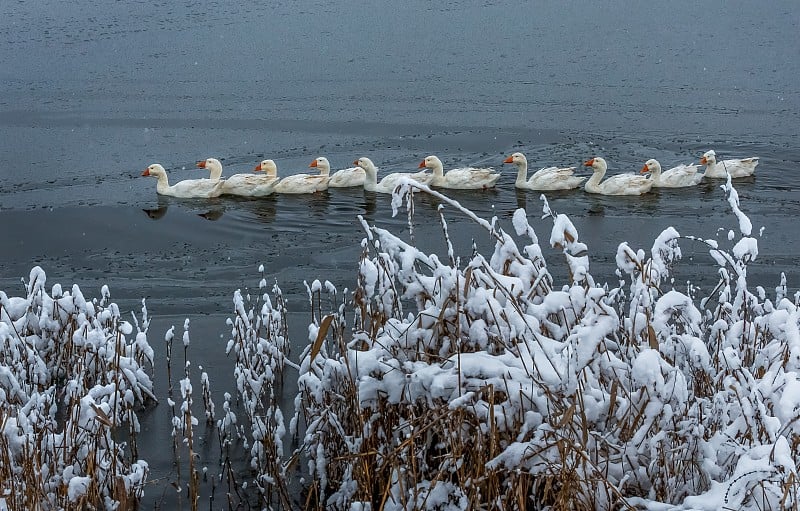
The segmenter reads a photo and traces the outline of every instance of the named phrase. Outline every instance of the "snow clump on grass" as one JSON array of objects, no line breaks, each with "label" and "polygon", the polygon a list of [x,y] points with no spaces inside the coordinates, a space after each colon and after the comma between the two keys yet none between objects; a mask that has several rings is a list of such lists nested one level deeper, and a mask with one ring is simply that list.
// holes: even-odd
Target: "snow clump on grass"
[{"label": "snow clump on grass", "polygon": [[[13,509],[71,509],[128,507],[141,497],[148,472],[147,462],[138,459],[136,439],[140,429],[137,413],[144,405],[155,402],[152,380],[153,351],[147,341],[148,318],[143,301],[141,326],[134,316],[133,325],[122,318],[116,304],[109,302],[110,292],[103,286],[101,298],[87,301],[77,285],[65,292],[58,283],[47,293],[45,272],[38,266],[31,270],[24,298],[10,297],[0,291],[0,496],[0,505]],[[127,432],[127,442],[117,441],[118,431]]]},{"label": "snow clump on grass", "polygon": [[[447,250],[444,254],[428,253],[389,231],[367,223],[353,293],[318,280],[306,284],[311,312],[307,345],[296,364],[290,360],[286,304],[276,283],[269,295],[263,269],[257,293],[235,292],[227,353],[232,360],[236,391],[225,392],[221,413],[215,413],[208,377],[199,365],[205,421],[216,426],[222,473],[211,481],[212,490],[226,478],[228,506],[252,504],[262,508],[429,510],[500,509],[600,510],[611,509],[798,509],[800,505],[800,311],[783,275],[771,298],[763,288],[748,288],[747,268],[759,255],[758,241],[730,180],[721,187],[739,226],[724,241],[687,236],[670,227],[658,235],[651,247],[617,246],[617,284],[600,284],[591,271],[591,253],[574,224],[542,198],[548,244],[563,255],[568,277],[555,283],[528,212],[516,210],[507,233],[496,218],[487,221],[426,186],[405,179],[392,197],[393,209],[407,208],[412,237],[415,193],[427,193],[442,203],[437,212]],[[151,378],[153,351],[147,342],[148,317],[143,305],[141,323],[124,321],[104,286],[101,298],[87,302],[76,285],[67,293],[57,284],[48,295],[43,270],[32,269],[23,299],[0,293],[0,509],[130,509],[141,499],[149,467],[137,455],[138,410],[155,400]],[[201,493],[191,378],[189,323],[184,323],[184,358],[180,408],[172,396],[171,358],[174,328],[166,333],[168,399],[175,422],[176,467],[182,443],[189,456],[188,500],[195,509]],[[682,257],[681,244],[701,244],[718,265],[719,282],[711,292],[699,297],[697,288],[675,289],[672,276]],[[445,212],[447,206],[475,222],[495,244],[490,255],[473,252],[462,260],[451,244]],[[298,373],[293,413],[280,407],[287,369]],[[250,472],[233,469],[244,458]],[[121,427],[129,442],[114,439]]]},{"label": "snow clump on grass", "polygon": [[[758,245],[730,181],[723,188],[741,229],[726,250],[713,241],[682,237],[673,227],[662,232],[648,251],[620,243],[616,259],[623,280],[618,286],[596,284],[589,267],[589,250],[568,218],[553,212],[545,200],[542,217],[551,221],[550,244],[564,253],[570,280],[555,287],[527,214],[520,209],[513,216],[513,230],[530,244],[522,247],[497,222],[480,219],[453,200],[409,180],[396,191],[393,205],[411,207],[412,192],[428,193],[477,222],[496,243],[489,258],[476,252],[463,262],[453,255],[443,212],[440,219],[448,249],[446,260],[421,250],[388,231],[361,221],[367,234],[350,307],[354,324],[349,331],[340,327],[342,310],[316,318],[302,362],[296,416],[307,424],[298,452],[307,459],[308,509],[665,509],[665,505],[696,509],[796,509],[800,503],[797,467],[800,457],[800,339],[798,302],[788,297],[784,278],[772,300],[747,288],[747,265],[758,256]],[[680,243],[705,243],[719,267],[720,282],[710,294],[699,299],[673,288],[669,276],[681,258]]]}]

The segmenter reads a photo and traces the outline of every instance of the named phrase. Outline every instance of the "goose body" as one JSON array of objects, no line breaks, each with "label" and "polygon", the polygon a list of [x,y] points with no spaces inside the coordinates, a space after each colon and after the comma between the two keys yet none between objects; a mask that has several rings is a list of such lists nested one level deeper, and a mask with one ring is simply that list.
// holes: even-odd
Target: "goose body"
[{"label": "goose body", "polygon": [[[275,193],[288,194],[308,194],[317,192],[327,190],[328,186],[328,175],[322,175],[296,174],[281,178],[274,184],[273,188]],[[254,168],[255,171],[266,171],[267,175],[271,175],[277,177],[277,167],[274,161],[270,159],[266,159]]]},{"label": "goose body", "polygon": [[476,168],[468,167],[453,169],[444,174],[442,161],[436,156],[430,154],[419,164],[419,168],[430,168],[433,172],[430,182],[430,186],[452,189],[484,189],[494,187],[501,174],[495,172],[490,168]]},{"label": "goose body", "polygon": [[222,193],[222,181],[219,179],[202,179],[184,180],[172,185],[169,184],[167,173],[163,166],[159,164],[151,164],[142,172],[142,176],[152,176],[157,178],[156,190],[158,194],[180,198],[211,198],[220,196]]},{"label": "goose body", "polygon": [[[235,174],[222,180],[222,195],[233,195],[247,197],[260,197],[269,195],[274,192],[274,187],[278,180],[277,175],[268,173],[264,175],[248,174]],[[212,178],[221,176],[222,172],[222,165],[220,161],[215,158],[209,158],[197,162],[197,167],[208,169]]]},{"label": "goose body", "polygon": [[530,178],[527,177],[528,163],[524,153],[516,152],[507,158],[503,163],[516,165],[518,170],[515,185],[516,188],[540,191],[557,190],[567,190],[576,188],[580,186],[586,178],[578,176],[574,176],[575,167],[555,167],[557,166],[543,168],[534,173]]},{"label": "goose body", "polygon": [[366,175],[364,169],[358,166],[339,170],[330,175],[330,164],[327,158],[323,157],[318,157],[308,166],[318,168],[321,174],[329,175],[328,187],[333,188],[352,187],[363,186]]},{"label": "goose body", "polygon": [[607,163],[603,158],[595,157],[585,162],[584,165],[593,168],[593,174],[585,184],[585,191],[589,193],[608,195],[640,195],[649,192],[653,185],[653,180],[646,177],[630,173],[617,175],[611,177],[602,182],[602,180],[607,170]]},{"label": "goose body", "polygon": [[698,172],[699,165],[686,165],[682,164],[663,172],[660,163],[654,159],[648,159],[639,173],[643,174],[650,173],[653,183],[652,187],[676,188],[693,186],[699,184],[703,177],[703,174]]},{"label": "goose body", "polygon": [[426,172],[410,173],[393,173],[386,176],[380,181],[377,180],[377,175],[378,169],[370,159],[366,157],[361,157],[353,163],[365,171],[365,180],[363,185],[365,190],[380,193],[393,193],[399,179],[406,177],[413,179],[422,184],[428,184],[431,179],[432,175]]},{"label": "goose body", "polygon": [[753,175],[759,162],[759,157],[753,157],[741,159],[730,159],[719,162],[716,161],[716,154],[714,150],[708,150],[700,160],[700,165],[706,165],[704,176],[710,178],[726,178],[728,173],[733,178],[747,177]]}]

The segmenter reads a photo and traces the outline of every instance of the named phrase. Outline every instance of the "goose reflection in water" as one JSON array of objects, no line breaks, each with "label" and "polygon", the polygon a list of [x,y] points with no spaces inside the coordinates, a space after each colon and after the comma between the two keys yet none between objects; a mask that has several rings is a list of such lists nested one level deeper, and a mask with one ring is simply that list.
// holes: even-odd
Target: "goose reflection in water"
[{"label": "goose reflection in water", "polygon": [[204,208],[199,208],[195,201],[187,200],[178,200],[165,196],[159,196],[156,208],[142,208],[142,211],[152,220],[159,220],[165,216],[170,206],[176,203],[186,205],[188,210],[192,211],[198,216],[207,220],[215,221],[222,217],[225,211],[224,204],[218,203],[209,205],[207,201],[202,201]]}]

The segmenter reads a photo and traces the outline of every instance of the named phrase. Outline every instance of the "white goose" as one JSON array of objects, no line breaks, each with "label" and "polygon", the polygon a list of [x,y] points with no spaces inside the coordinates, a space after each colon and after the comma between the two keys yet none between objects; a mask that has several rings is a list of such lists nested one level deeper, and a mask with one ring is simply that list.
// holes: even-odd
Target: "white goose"
[{"label": "white goose", "polygon": [[162,165],[158,164],[151,164],[142,172],[142,176],[153,176],[157,178],[157,185],[156,190],[158,194],[180,198],[211,198],[220,196],[222,193],[222,186],[223,182],[221,180],[203,179],[183,180],[170,187],[166,171]]},{"label": "white goose", "polygon": [[734,178],[746,177],[754,174],[755,169],[759,162],[759,157],[753,157],[742,159],[730,159],[719,162],[716,161],[716,154],[714,150],[709,150],[704,154],[699,163],[706,166],[704,176],[710,178],[726,178],[728,173]]},{"label": "white goose", "polygon": [[426,172],[410,173],[393,173],[386,176],[378,183],[377,176],[378,169],[370,159],[366,157],[361,157],[353,163],[365,171],[364,190],[380,193],[392,193],[394,190],[399,179],[403,177],[408,177],[422,184],[428,184],[432,176]]},{"label": "white goose", "polygon": [[639,173],[643,174],[650,173],[653,187],[674,188],[693,186],[699,184],[703,177],[703,173],[698,173],[699,165],[688,165],[682,164],[662,172],[662,168],[659,162],[655,159],[648,159]]},{"label": "white goose", "polygon": [[639,195],[649,192],[653,185],[653,180],[646,177],[630,173],[612,176],[603,182],[601,182],[607,170],[607,163],[602,157],[594,157],[583,164],[593,168],[593,174],[585,184],[585,192],[606,195]]},{"label": "white goose", "polygon": [[527,175],[528,163],[524,153],[516,152],[503,161],[503,163],[516,165],[518,170],[515,185],[516,188],[540,191],[555,190],[567,190],[579,187],[586,178],[586,177],[573,176],[575,167],[568,167],[560,168],[555,166],[543,168],[534,173],[528,180]]},{"label": "white goose", "polygon": [[429,155],[419,164],[419,168],[429,168],[433,170],[433,175],[430,181],[430,185],[436,187],[452,189],[483,189],[494,187],[501,174],[495,172],[490,168],[478,168],[466,167],[453,169],[444,174],[443,165],[440,159],[434,155]]},{"label": "white goose", "polygon": [[[244,174],[235,174],[223,180],[222,187],[222,194],[249,197],[261,197],[269,195],[274,192],[274,187],[278,180],[277,176],[267,173],[266,175]],[[222,172],[222,165],[220,161],[215,158],[209,158],[205,160],[197,162],[197,168],[205,168],[209,170],[212,179],[216,176],[221,176]]]},{"label": "white goose", "polygon": [[315,167],[319,169],[321,175],[329,175],[328,188],[337,188],[363,186],[366,175],[365,170],[358,166],[339,170],[330,175],[330,164],[327,158],[323,157],[317,157],[308,167]]},{"label": "white goose", "polygon": [[[328,175],[323,175],[295,174],[280,179],[274,186],[274,192],[285,194],[308,194],[317,192],[327,190],[328,186]],[[255,171],[266,171],[268,175],[277,177],[277,167],[274,161],[270,159],[266,159],[254,168]]]}]

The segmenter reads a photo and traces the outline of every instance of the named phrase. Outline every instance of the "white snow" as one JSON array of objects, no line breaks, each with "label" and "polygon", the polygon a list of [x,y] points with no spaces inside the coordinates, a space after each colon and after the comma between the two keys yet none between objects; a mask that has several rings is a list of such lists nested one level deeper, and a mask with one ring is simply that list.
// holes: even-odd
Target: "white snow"
[{"label": "white snow", "polygon": [[[34,494],[38,500],[35,506],[55,509],[72,502],[101,498],[105,507],[115,507],[113,484],[123,484],[132,497],[141,497],[148,470],[146,461],[131,462],[125,455],[125,446],[116,442],[116,429],[126,430],[133,437],[141,431],[136,411],[155,399],[151,377],[153,352],[146,339],[148,321],[144,307],[141,324],[133,317],[138,331],[132,338],[133,325],[121,319],[119,308],[108,300],[111,296],[107,285],[101,288],[101,298],[87,301],[76,285],[65,293],[59,285],[53,285],[53,296],[45,291],[46,276],[41,268],[36,267],[30,271],[26,299],[10,299],[1,292],[3,313],[0,318],[0,416],[4,417],[1,443],[4,474],[23,474],[26,466],[30,467],[31,452],[48,464],[36,466],[39,487],[24,489],[22,480],[0,480],[0,491],[16,488],[15,505],[26,507],[35,503],[21,501]],[[60,495],[50,490],[61,487]]]},{"label": "white snow", "polygon": [[[295,470],[320,492],[329,508],[360,510],[373,508],[362,490],[365,476],[377,478],[384,509],[465,509],[480,496],[487,476],[498,493],[485,508],[513,508],[517,481],[553,481],[553,474],[574,476],[571,498],[587,498],[596,509],[631,506],[643,509],[774,509],[800,506],[797,490],[800,435],[800,295],[790,293],[784,276],[775,288],[748,290],[747,266],[759,256],[759,247],[730,179],[722,188],[739,227],[716,240],[681,236],[672,226],[657,234],[649,251],[621,240],[614,256],[620,277],[605,285],[589,271],[592,254],[573,223],[544,200],[543,215],[538,221],[519,208],[509,221],[478,218],[455,201],[405,178],[392,198],[395,211],[413,204],[412,193],[428,193],[449,206],[438,210],[445,234],[449,207],[479,225],[494,244],[490,254],[459,254],[446,242],[446,254],[430,253],[384,228],[360,222],[365,231],[354,293],[323,278],[305,282],[312,313],[304,349],[290,360],[285,301],[277,284],[268,291],[262,264],[256,293],[233,292],[226,347],[235,387],[224,393],[221,415],[215,416],[209,378],[203,367],[183,360],[177,379],[178,402],[168,397],[177,444],[187,447],[199,416],[215,426],[221,449],[247,460],[252,471],[238,486],[242,492],[276,493]],[[15,473],[22,473],[26,453],[45,448],[52,463],[41,468],[42,484],[51,489],[45,508],[59,508],[57,488],[72,504],[99,492],[107,509],[118,505],[107,481],[115,474],[135,496],[140,496],[148,477],[149,464],[116,457],[129,447],[116,443],[115,426],[132,435],[139,432],[138,412],[155,399],[152,371],[154,352],[147,342],[148,313],[123,321],[106,285],[99,299],[87,300],[77,286],[45,290],[46,273],[36,266],[29,274],[25,297],[10,297],[0,290],[0,447]],[[674,289],[673,270],[682,263],[681,242],[704,243],[718,268],[719,284],[708,296],[698,296],[691,286]],[[554,282],[533,225],[550,230],[549,244],[562,253],[554,264],[566,265],[567,280]],[[298,390],[292,411],[281,400],[285,377],[296,378]],[[0,509],[7,508],[12,482],[0,481]],[[190,349],[189,319],[181,337],[186,350]],[[171,327],[163,337],[170,346],[176,334]],[[87,462],[99,473],[86,473]]]}]

